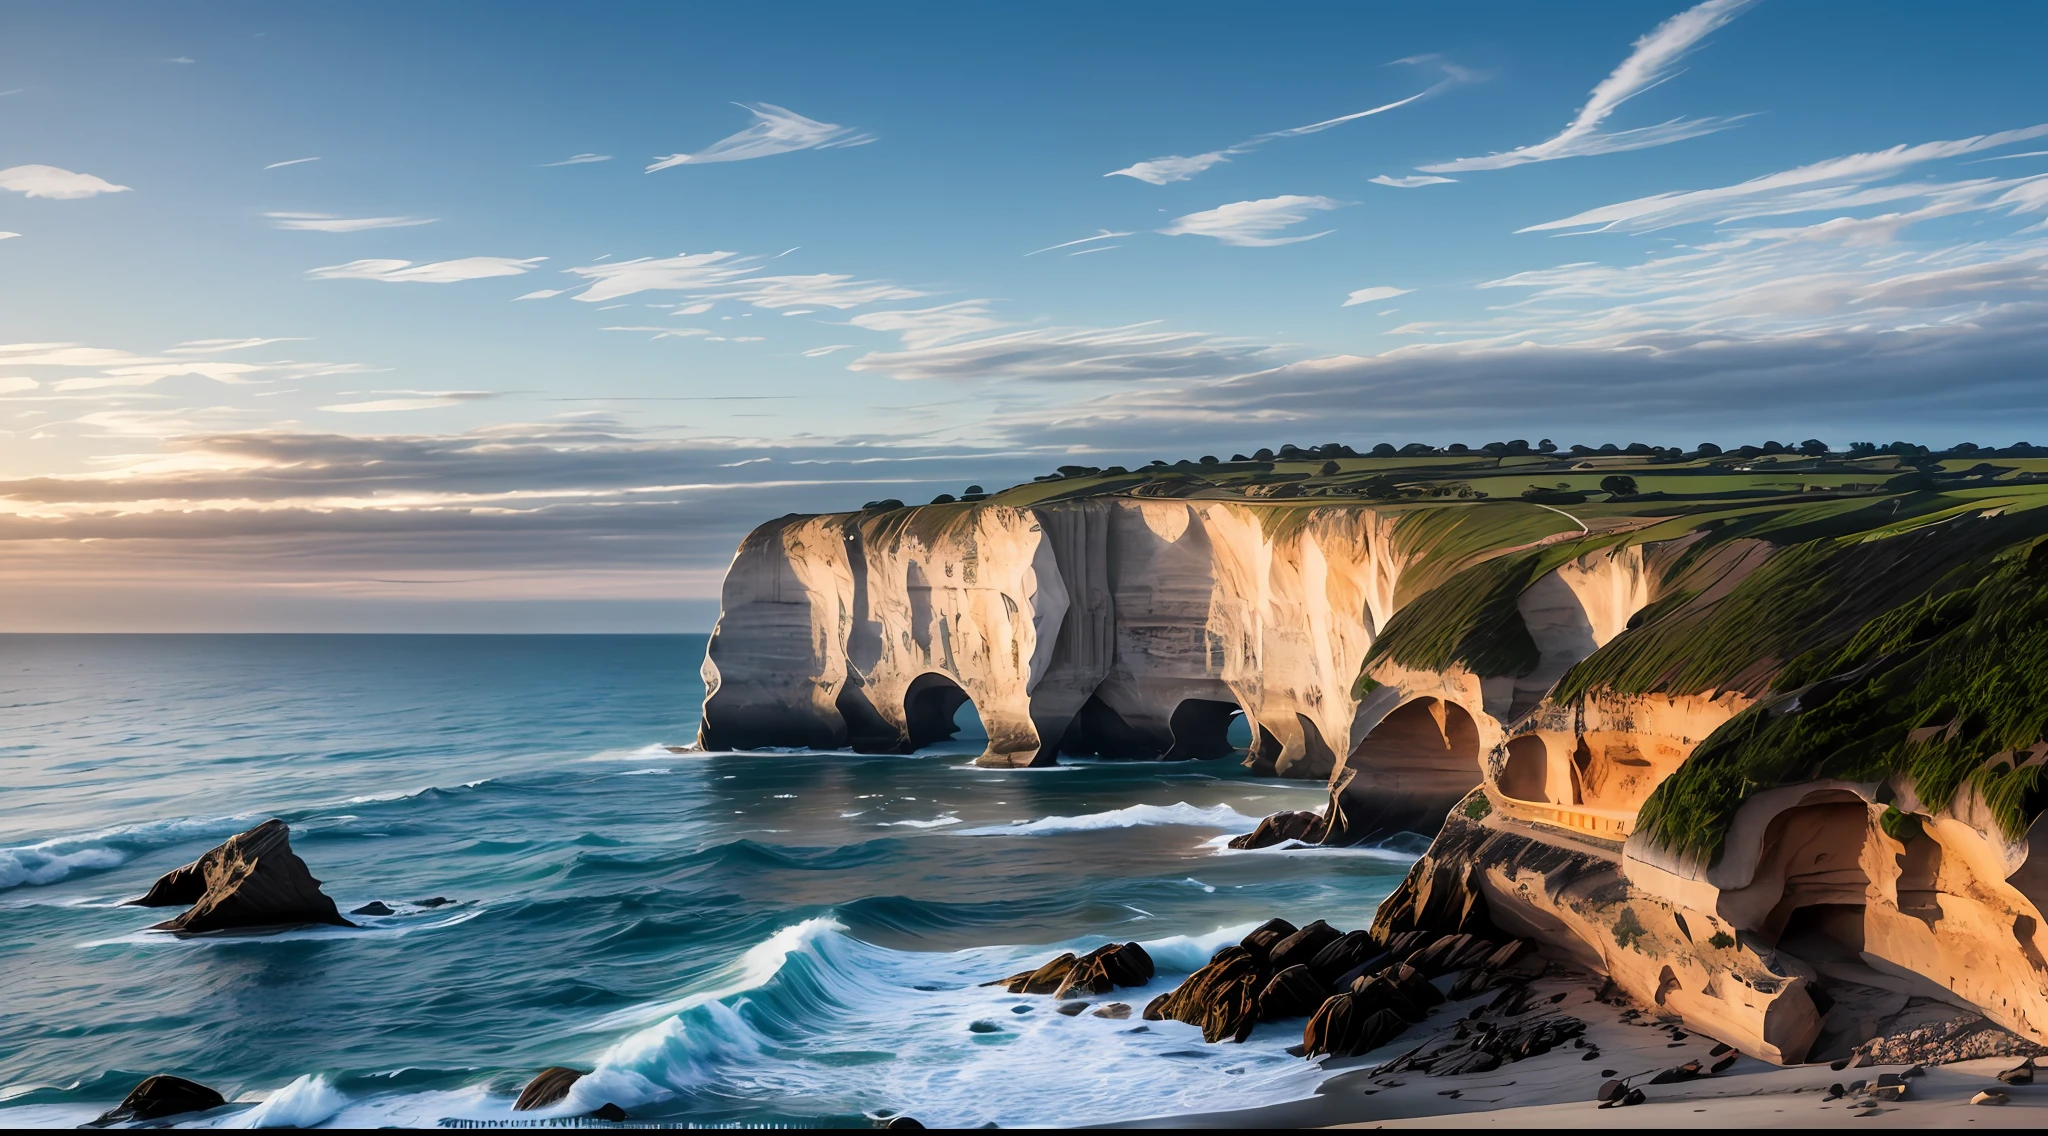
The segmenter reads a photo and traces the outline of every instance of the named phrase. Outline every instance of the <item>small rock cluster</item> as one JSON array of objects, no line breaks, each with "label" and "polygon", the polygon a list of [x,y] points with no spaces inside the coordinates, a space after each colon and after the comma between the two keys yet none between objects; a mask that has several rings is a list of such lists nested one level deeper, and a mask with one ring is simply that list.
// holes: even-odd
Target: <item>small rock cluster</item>
[{"label": "small rock cluster", "polygon": [[1049,994],[1062,1001],[1079,996],[1106,994],[1118,986],[1132,987],[1146,985],[1155,973],[1154,962],[1138,943],[1106,944],[1080,956],[1064,953],[1033,970],[983,984],[1004,986],[1011,994]]},{"label": "small rock cluster", "polygon": [[1277,917],[1258,927],[1237,944],[1223,948],[1172,992],[1156,997],[1142,1012],[1146,1020],[1176,1020],[1200,1027],[1207,1042],[1244,1041],[1258,1024],[1308,1016],[1301,1051],[1306,1057],[1349,1056],[1379,1047],[1422,1019],[1446,997],[1430,979],[1462,971],[1452,988],[1457,998],[1476,994],[1504,982],[1524,982],[1540,973],[1543,965],[1529,944],[1518,939],[1502,945],[1468,934],[1440,936],[1428,931],[1406,931],[1383,943],[1366,930],[1342,931],[1319,919],[1301,928]]}]

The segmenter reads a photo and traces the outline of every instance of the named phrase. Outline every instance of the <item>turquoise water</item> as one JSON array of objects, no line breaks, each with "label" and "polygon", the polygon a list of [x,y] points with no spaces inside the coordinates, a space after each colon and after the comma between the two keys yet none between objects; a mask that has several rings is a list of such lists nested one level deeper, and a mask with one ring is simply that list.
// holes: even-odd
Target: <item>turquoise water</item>
[{"label": "turquoise water", "polygon": [[[1296,1029],[1264,1028],[1244,1045],[1205,1046],[1192,1026],[1054,1015],[1051,1002],[977,986],[1072,947],[1133,938],[1151,945],[1163,971],[1152,987],[1113,995],[1138,1008],[1251,925],[1274,914],[1360,927],[1409,863],[1389,850],[1234,853],[1217,845],[1271,810],[1315,806],[1320,787],[1248,777],[1235,762],[1066,764],[1054,770],[979,770],[969,738],[904,757],[836,753],[672,754],[695,735],[704,636],[0,636],[0,975],[0,1125],[73,1124],[111,1105],[145,1074],[175,1071],[245,1103],[203,1123],[355,1126],[505,1119],[520,1084],[550,1063],[592,1068],[565,1110],[613,1101],[641,1116],[699,1123],[859,1123],[900,1109],[929,1124],[1074,1124],[1288,1100],[1313,1091],[1317,1070],[1282,1053]],[[344,911],[380,899],[398,911],[345,928],[182,940],[143,929],[169,913],[117,905],[226,836],[273,815],[291,824],[294,846]]]}]

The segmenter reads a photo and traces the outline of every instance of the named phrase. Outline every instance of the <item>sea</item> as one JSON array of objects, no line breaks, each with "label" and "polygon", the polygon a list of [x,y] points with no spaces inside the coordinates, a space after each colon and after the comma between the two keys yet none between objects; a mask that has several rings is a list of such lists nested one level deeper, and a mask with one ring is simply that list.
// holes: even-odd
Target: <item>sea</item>
[{"label": "sea", "polygon": [[[705,636],[0,635],[0,1127],[73,1126],[110,1107],[147,1075],[170,1072],[214,1087],[233,1104],[184,1122],[219,1127],[469,1126],[575,1114],[609,1103],[674,1126],[865,1126],[906,1114],[929,1126],[1075,1126],[1255,1106],[1310,1096],[1326,1073],[1286,1052],[1301,1023],[1263,1025],[1244,1043],[1205,1044],[1194,1026],[1140,1019],[1143,1005],[1269,916],[1363,928],[1418,848],[1230,850],[1224,843],[1270,812],[1318,806],[1321,785],[1252,777],[1232,758],[1198,762],[1074,761],[1027,771],[977,768],[979,721],[963,707],[960,737],[906,756],[814,751],[672,752],[695,740]],[[274,816],[342,912],[381,901],[393,914],[352,916],[356,926],[183,937],[147,929],[175,912],[122,905],[226,837]],[[1068,952],[1134,939],[1157,960],[1158,977],[1063,1016],[1053,1000],[982,985]],[[554,1064],[590,1070],[563,1104],[540,1114],[511,1111],[521,1085]],[[1095,1015],[1110,1002],[1130,1005],[1128,1019]]]}]

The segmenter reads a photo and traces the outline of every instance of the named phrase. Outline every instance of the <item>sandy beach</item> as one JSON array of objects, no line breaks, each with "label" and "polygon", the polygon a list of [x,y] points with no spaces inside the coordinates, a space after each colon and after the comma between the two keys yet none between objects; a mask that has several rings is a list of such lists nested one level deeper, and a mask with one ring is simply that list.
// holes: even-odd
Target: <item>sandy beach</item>
[{"label": "sandy beach", "polygon": [[[1151,1119],[1129,1127],[1296,1128],[1696,1128],[1828,1126],[2036,1128],[2048,1123],[2048,1085],[2005,1086],[1996,1075],[2021,1063],[2020,1057],[1985,1058],[1927,1067],[1880,1064],[1837,1070],[1827,1063],[1778,1066],[1743,1055],[1721,1073],[1676,1083],[1649,1084],[1657,1072],[1695,1061],[1710,1067],[1717,1041],[1649,1013],[1599,1000],[1599,979],[1578,975],[1549,977],[1532,984],[1531,1009],[1509,1022],[1561,1015],[1585,1021],[1584,1049],[1573,1044],[1481,1074],[1432,1076],[1413,1071],[1379,1074],[1373,1072],[1409,1052],[1452,1038],[1457,1022],[1493,995],[1445,1005],[1396,1041],[1369,1054],[1326,1063],[1335,1075],[1311,1098],[1266,1108]],[[1645,1099],[1634,1106],[1601,1108],[1595,1096],[1610,1078],[1641,1088]],[[1882,1074],[1906,1074],[1902,1099],[1875,1101],[1857,1083],[1875,1085]],[[1984,1089],[2007,1093],[2005,1106],[1972,1105],[1971,1098]]]}]

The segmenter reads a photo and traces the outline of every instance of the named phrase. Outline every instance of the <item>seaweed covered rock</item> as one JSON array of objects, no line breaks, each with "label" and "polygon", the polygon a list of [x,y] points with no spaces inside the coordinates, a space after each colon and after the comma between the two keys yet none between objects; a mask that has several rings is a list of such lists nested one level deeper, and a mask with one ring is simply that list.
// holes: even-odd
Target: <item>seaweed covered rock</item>
[{"label": "seaweed covered rock", "polygon": [[192,933],[311,924],[351,926],[290,846],[288,825],[274,818],[246,832],[233,836],[195,861],[160,878],[146,895],[130,903],[139,906],[167,906],[189,903],[191,908],[175,918],[155,925],[152,929]]},{"label": "seaweed covered rock", "polygon": [[159,1074],[144,1079],[115,1107],[89,1123],[89,1127],[105,1127],[117,1124],[131,1124],[220,1107],[226,1103],[221,1094],[206,1086],[177,1076]]}]

